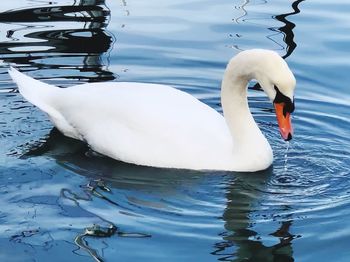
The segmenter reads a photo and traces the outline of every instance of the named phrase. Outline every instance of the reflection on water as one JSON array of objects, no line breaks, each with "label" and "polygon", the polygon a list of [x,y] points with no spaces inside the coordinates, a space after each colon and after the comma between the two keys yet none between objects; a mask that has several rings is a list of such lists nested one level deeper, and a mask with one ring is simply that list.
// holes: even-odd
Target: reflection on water
[{"label": "reflection on water", "polygon": [[[147,191],[157,188],[157,194],[163,192],[169,197],[180,189],[173,188],[173,184],[183,187],[187,184],[197,188],[198,181],[192,176],[203,177],[202,172],[161,169],[131,165],[109,159],[91,151],[84,143],[64,136],[57,130],[53,129],[45,141],[30,148],[21,158],[29,158],[39,156],[49,156],[66,169],[72,169],[76,172],[91,179],[87,187],[90,195],[104,200],[108,204],[122,210],[124,214],[136,215],[135,205],[158,209],[169,209],[166,205],[157,202],[147,201],[135,198],[129,198],[127,203],[121,203],[112,196],[110,192],[123,189],[135,191]],[[214,244],[215,249],[211,254],[218,256],[220,261],[293,261],[292,240],[296,237],[288,231],[293,223],[292,215],[288,214],[279,218],[280,225],[269,234],[278,239],[278,243],[273,245],[264,245],[259,234],[252,229],[254,213],[259,209],[259,200],[267,189],[268,181],[273,174],[273,169],[268,170],[254,174],[241,174],[237,173],[229,174],[224,186],[226,201],[222,219],[225,223],[225,232],[218,234],[223,240]],[[76,242],[81,247],[87,250],[98,261],[102,261],[97,251],[86,245],[82,238],[90,235],[85,232],[77,237]],[[108,237],[114,234],[116,227],[110,220],[102,219],[112,227],[106,229],[106,233],[98,235],[100,237]],[[84,196],[75,195],[70,192],[69,196],[73,201],[86,200]],[[144,237],[148,234],[140,233],[135,233],[131,236]],[[130,236],[130,234],[120,233],[118,235]],[[290,208],[286,205],[281,212]],[[113,233],[107,234],[113,229]],[[183,172],[187,173],[184,178]],[[106,187],[107,183],[110,188]]]},{"label": "reflection on water", "polygon": [[280,226],[268,234],[278,239],[278,243],[271,245],[264,245],[258,232],[254,231],[253,227],[254,223],[254,207],[256,210],[256,202],[261,196],[262,192],[267,189],[262,189],[267,186],[266,181],[271,174],[267,172],[261,174],[242,177],[247,188],[243,188],[235,182],[228,185],[226,196],[227,200],[227,205],[222,217],[225,222],[225,232],[220,234],[224,240],[215,244],[216,249],[212,254],[220,256],[220,261],[257,261],[261,262],[276,261],[294,261],[293,256],[292,240],[296,237],[289,232],[293,222],[291,214],[280,218]]},{"label": "reflection on water", "polygon": [[[305,0],[297,0],[292,3],[293,12],[292,12],[285,14],[276,15],[275,18],[276,19],[284,24],[282,27],[278,28],[278,31],[283,33],[284,35],[284,39],[283,39],[287,46],[286,49],[286,54],[282,58],[286,58],[292,54],[297,45],[295,41],[294,40],[294,35],[293,30],[295,26],[296,25],[288,20],[287,21],[287,17],[300,13],[299,4]],[[270,29],[273,30],[275,29]]]},{"label": "reflection on water", "polygon": [[[299,4],[306,0],[297,0],[292,3],[291,8],[294,10],[291,12],[274,15],[272,17],[284,25],[280,27],[268,27],[268,30],[274,32],[274,34],[267,33],[266,38],[279,46],[281,48],[285,50],[285,54],[281,57],[286,58],[292,54],[294,50],[297,46],[296,42],[294,40],[294,34],[293,30],[296,25],[292,22],[291,22],[289,17],[300,13]],[[243,11],[237,17],[232,20],[237,24],[247,22],[258,20],[258,18],[250,18],[247,9],[250,5],[260,5],[263,3],[258,3],[258,4],[254,1],[244,0],[240,5],[235,8]],[[274,39],[281,34],[283,35],[283,41],[286,47],[285,47],[280,43],[280,39]],[[238,45],[234,45],[237,50],[243,50]],[[237,37],[242,37],[242,35],[236,34]],[[267,0],[264,4],[268,4]]]},{"label": "reflection on water", "polygon": [[[7,261],[62,261],[111,261],[260,261],[328,261],[347,262],[349,233],[350,181],[349,176],[350,154],[348,130],[350,129],[348,97],[344,82],[348,73],[344,70],[350,61],[343,49],[350,44],[350,39],[345,35],[347,18],[347,6],[298,0],[288,3],[281,1],[236,1],[233,5],[221,0],[207,4],[182,0],[167,2],[156,0],[151,2],[139,1],[65,1],[49,2],[28,0],[26,8],[13,1],[4,1],[0,15],[0,30],[5,33],[0,36],[0,56],[3,62],[0,66],[0,126],[0,254]],[[86,144],[64,137],[55,130],[44,115],[27,103],[16,93],[10,91],[14,87],[5,72],[9,63],[34,76],[65,86],[86,81],[115,80],[116,68],[122,81],[146,81],[172,84],[191,93],[220,111],[219,94],[220,78],[227,59],[237,51],[227,47],[230,40],[237,50],[260,47],[278,50],[289,62],[298,79],[297,95],[298,103],[293,121],[295,125],[295,138],[288,146],[279,138],[271,104],[260,92],[249,90],[251,109],[258,123],[269,140],[275,152],[274,166],[264,172],[249,174],[159,169],[125,164],[96,154]]]},{"label": "reflection on water", "polygon": [[0,13],[0,19],[1,27],[7,29],[6,37],[0,44],[0,51],[3,61],[19,66],[29,66],[31,70],[42,69],[56,69],[55,73],[56,77],[74,78],[75,79],[91,81],[103,81],[112,80],[115,78],[112,72],[108,71],[108,62],[104,57],[111,47],[114,40],[111,34],[105,30],[109,20],[110,15],[110,11],[107,7],[104,0],[81,0],[75,2],[71,5],[61,5],[53,4],[41,7],[12,9],[6,12]]}]

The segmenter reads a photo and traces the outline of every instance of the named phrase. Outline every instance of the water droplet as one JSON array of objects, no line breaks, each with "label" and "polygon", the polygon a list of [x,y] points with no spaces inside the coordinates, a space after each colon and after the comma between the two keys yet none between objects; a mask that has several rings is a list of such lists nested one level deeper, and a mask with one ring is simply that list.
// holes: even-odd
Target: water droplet
[{"label": "water droplet", "polygon": [[284,157],[284,173],[286,173],[288,169],[287,165],[288,163],[288,154],[290,146],[290,142],[288,141],[286,142],[287,146],[286,144],[286,149]]}]

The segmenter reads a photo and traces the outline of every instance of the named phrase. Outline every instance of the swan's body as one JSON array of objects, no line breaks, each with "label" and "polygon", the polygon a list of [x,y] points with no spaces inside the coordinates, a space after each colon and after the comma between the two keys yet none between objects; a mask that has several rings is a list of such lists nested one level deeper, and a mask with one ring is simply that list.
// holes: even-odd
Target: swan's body
[{"label": "swan's body", "polygon": [[[19,87],[20,92],[27,100],[46,112],[55,126],[66,136],[85,141],[97,152],[122,161],[139,165],[172,168],[242,171],[255,171],[265,169],[271,165],[273,159],[271,147],[257,126],[248,108],[246,93],[246,86],[249,79],[257,76],[249,76],[243,79],[238,65],[244,57],[238,55],[229,63],[224,76],[222,90],[222,103],[226,119],[216,111],[198,100],[189,94],[165,85],[138,83],[92,83],[75,86],[68,88],[59,88],[33,79],[13,69],[8,72]],[[257,56],[267,53],[275,59],[276,54],[270,51],[255,50]],[[253,58],[251,53],[247,58]]]}]

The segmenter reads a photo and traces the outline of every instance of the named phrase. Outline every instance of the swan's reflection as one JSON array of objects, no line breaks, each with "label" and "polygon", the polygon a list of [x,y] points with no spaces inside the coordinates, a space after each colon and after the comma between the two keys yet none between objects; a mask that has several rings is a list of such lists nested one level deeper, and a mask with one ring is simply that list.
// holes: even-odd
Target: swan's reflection
[{"label": "swan's reflection", "polygon": [[[79,0],[70,5],[58,5],[52,2],[48,5],[36,7],[15,8],[5,12],[0,13],[0,26],[6,28],[7,33],[6,36],[7,41],[1,41],[0,46],[1,57],[5,62],[36,69],[63,69],[61,70],[56,70],[55,74],[59,73],[58,77],[82,79],[89,81],[101,81],[112,80],[116,77],[107,69],[108,61],[104,61],[105,57],[110,49],[114,40],[112,35],[105,30],[109,20],[110,12],[106,5],[104,0]],[[67,58],[69,58],[69,64],[67,64]]]},{"label": "swan's reflection", "polygon": [[24,158],[39,156],[48,156],[54,159],[58,165],[71,170],[90,179],[103,179],[110,187],[120,189],[125,188],[131,190],[143,190],[147,191],[149,187],[171,194],[171,191],[175,193],[177,189],[174,187],[174,183],[181,183],[181,185],[192,183],[200,176],[204,176],[203,172],[191,171],[187,170],[167,169],[149,167],[133,165],[122,162],[102,156],[95,152],[91,151],[85,143],[74,139],[69,138],[63,135],[55,128],[53,128],[46,139],[31,147],[21,156]]},{"label": "swan's reflection", "polygon": [[[160,194],[167,198],[181,195],[184,188],[190,188],[194,190],[199,187],[207,187],[210,191],[210,185],[204,184],[206,173],[202,172],[165,169],[138,166],[127,164],[96,155],[82,142],[65,137],[54,128],[47,138],[36,146],[30,148],[22,157],[48,156],[56,160],[56,163],[66,169],[71,170],[92,180],[102,178],[106,185],[113,190],[128,190],[130,194],[130,200],[136,204],[158,209],[162,209],[161,202],[152,202],[137,198],[138,192],[155,192],[151,194]],[[273,174],[272,168],[265,171],[252,174],[229,173],[219,174],[214,182],[226,184],[226,207],[221,218],[224,222],[225,232],[220,234],[222,241],[215,243],[213,254],[221,261],[257,261],[261,262],[276,261],[294,261],[292,241],[296,237],[289,232],[293,222],[293,218],[289,215],[282,219],[281,224],[268,234],[279,243],[272,245],[265,245],[258,232],[254,231],[255,218],[259,213],[259,203],[268,185],[268,181]],[[118,208],[126,208],[122,203]]]},{"label": "swan's reflection", "polygon": [[288,216],[282,219],[280,226],[268,234],[276,238],[278,243],[274,245],[265,245],[258,232],[254,231],[255,219],[255,214],[260,212],[254,210],[260,207],[253,208],[261,197],[260,194],[264,191],[267,183],[264,181],[270,177],[269,171],[265,171],[267,172],[254,175],[245,175],[242,179],[243,183],[233,183],[227,187],[227,205],[222,217],[225,222],[225,232],[221,233],[222,241],[215,244],[215,250],[212,254],[218,256],[220,261],[244,261],[261,262],[280,261],[287,262],[294,261],[293,256],[292,240],[296,237],[289,232],[293,222],[292,218]]}]

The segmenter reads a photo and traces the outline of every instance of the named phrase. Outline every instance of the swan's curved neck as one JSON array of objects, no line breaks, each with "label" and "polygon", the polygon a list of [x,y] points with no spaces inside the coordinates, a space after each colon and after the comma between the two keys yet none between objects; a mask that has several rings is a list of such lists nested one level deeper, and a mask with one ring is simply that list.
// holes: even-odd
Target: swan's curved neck
[{"label": "swan's curved neck", "polygon": [[256,148],[269,146],[266,139],[261,132],[253,118],[248,105],[247,94],[247,87],[248,83],[253,77],[253,71],[254,65],[243,61],[237,61],[233,58],[228,64],[223,77],[221,92],[221,100],[224,116],[232,136],[234,145],[234,150],[241,155],[252,154]]}]

